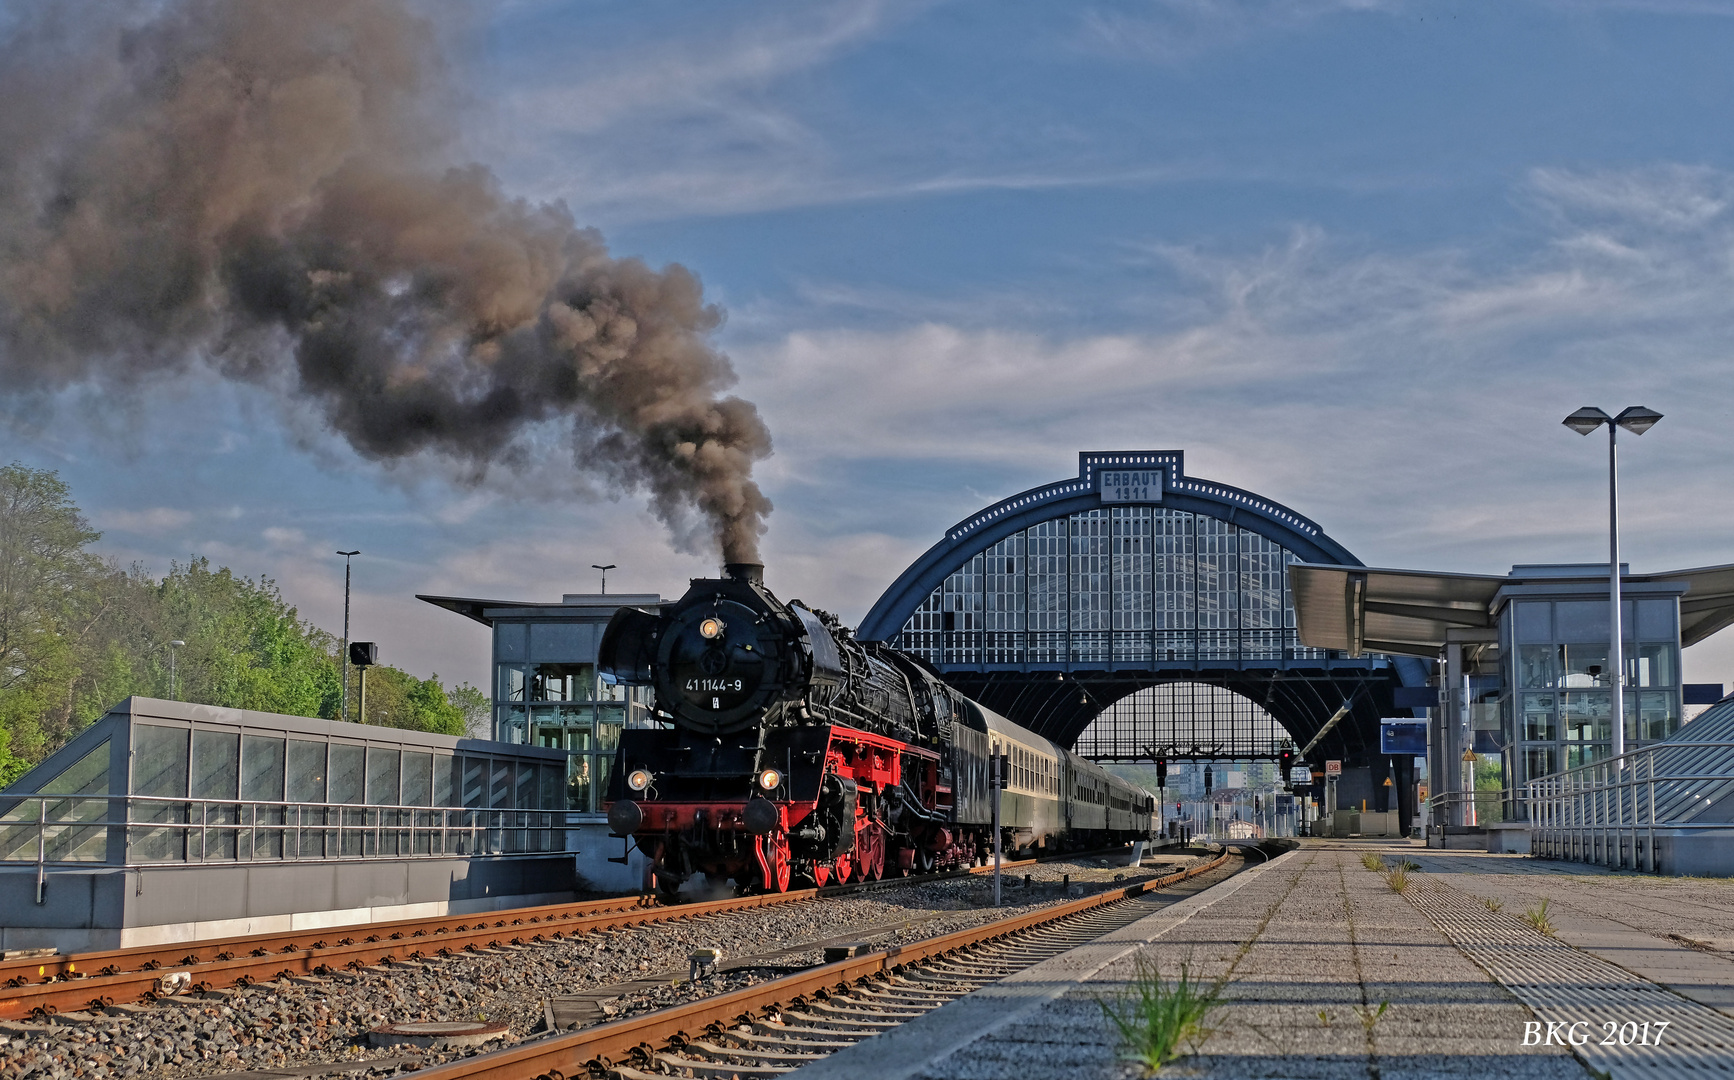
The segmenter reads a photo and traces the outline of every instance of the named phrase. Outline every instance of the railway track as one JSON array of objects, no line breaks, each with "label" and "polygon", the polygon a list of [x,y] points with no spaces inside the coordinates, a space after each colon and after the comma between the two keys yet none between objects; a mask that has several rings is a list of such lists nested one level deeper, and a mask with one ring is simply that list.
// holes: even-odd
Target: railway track
[{"label": "railway track", "polygon": [[[460,915],[252,935],[60,956],[29,957],[0,961],[0,1020],[41,1019],[57,1013],[149,1001],[180,993],[209,991],[280,978],[327,974],[382,964],[537,943],[591,933],[711,915],[991,871],[991,866],[971,870],[664,906],[643,897],[624,897]],[[1007,871],[1047,859],[1003,863]],[[1081,858],[1098,852],[1045,858]]]},{"label": "railway track", "polygon": [[1222,867],[1233,855],[1226,851],[1214,859],[1184,871],[949,934],[857,956],[681,1006],[649,1012],[570,1034],[556,1035],[417,1071],[418,1080],[551,1080],[611,1074],[629,1080],[669,1077],[772,1077],[905,1022],[976,989],[1142,918],[1154,909],[1146,894]]}]

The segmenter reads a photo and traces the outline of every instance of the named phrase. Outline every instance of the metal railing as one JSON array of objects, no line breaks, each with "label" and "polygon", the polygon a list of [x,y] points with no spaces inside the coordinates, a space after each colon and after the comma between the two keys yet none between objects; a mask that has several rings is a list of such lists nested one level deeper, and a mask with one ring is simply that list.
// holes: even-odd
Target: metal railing
[{"label": "metal railing", "polygon": [[1532,855],[1659,872],[1656,833],[1734,828],[1729,822],[1694,822],[1689,817],[1734,792],[1734,743],[1669,741],[1533,780],[1526,784]]},{"label": "metal railing", "polygon": [[[1479,790],[1473,792],[1447,791],[1432,795],[1426,803],[1429,813],[1429,823],[1434,826],[1463,824],[1477,826],[1524,820],[1523,805],[1528,793],[1521,789],[1504,788]],[[1473,814],[1465,813],[1466,808],[1472,808]]]},{"label": "metal railing", "polygon": [[128,796],[9,793],[0,802],[0,863],[35,862],[40,883],[49,864],[142,865],[203,863],[538,854],[564,850],[571,815],[564,810],[307,803]]}]

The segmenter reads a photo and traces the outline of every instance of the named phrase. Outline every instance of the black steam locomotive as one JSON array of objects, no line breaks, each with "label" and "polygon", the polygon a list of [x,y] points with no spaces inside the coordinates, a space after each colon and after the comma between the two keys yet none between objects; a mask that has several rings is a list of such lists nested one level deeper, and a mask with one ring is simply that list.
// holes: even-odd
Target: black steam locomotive
[{"label": "black steam locomotive", "polygon": [[599,669],[622,684],[653,687],[659,727],[623,731],[605,798],[612,832],[632,839],[646,856],[650,884],[670,898],[692,874],[732,879],[744,890],[786,891],[794,881],[816,885],[968,865],[986,859],[992,844],[988,757],[1005,753],[1009,769],[1001,804],[1002,843],[1009,849],[1082,848],[1149,837],[1154,824],[1154,796],[956,693],[917,659],[878,643],[858,641],[826,612],[780,601],[763,586],[761,565],[736,563],[719,579],[695,579],[684,597],[660,616],[630,608],[617,611],[601,642]]}]

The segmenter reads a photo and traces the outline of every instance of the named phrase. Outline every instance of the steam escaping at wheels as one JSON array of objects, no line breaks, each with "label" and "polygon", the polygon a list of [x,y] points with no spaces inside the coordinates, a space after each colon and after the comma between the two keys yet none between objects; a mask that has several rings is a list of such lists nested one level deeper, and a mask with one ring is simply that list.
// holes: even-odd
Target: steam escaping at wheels
[{"label": "steam escaping at wheels", "polygon": [[624,607],[612,618],[600,646],[602,674],[622,684],[652,688],[657,727],[623,731],[604,800],[611,831],[642,852],[646,890],[674,900],[684,882],[701,873],[711,880],[732,879],[738,890],[775,892],[963,867],[986,861],[993,844],[989,757],[1004,754],[1008,766],[1000,838],[1007,850],[1082,848],[1149,838],[1155,827],[1155,797],[953,691],[915,658],[879,643],[858,641],[834,617],[796,601],[785,604],[765,588],[759,564],[733,562],[719,579],[695,579],[682,599],[659,612]]}]

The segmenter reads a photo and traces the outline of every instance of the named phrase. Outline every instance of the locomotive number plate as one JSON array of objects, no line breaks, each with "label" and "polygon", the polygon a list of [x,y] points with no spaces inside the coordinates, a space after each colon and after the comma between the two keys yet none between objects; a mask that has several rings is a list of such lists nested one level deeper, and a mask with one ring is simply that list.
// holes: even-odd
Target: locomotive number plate
[{"label": "locomotive number plate", "polygon": [[732,679],[691,678],[686,681],[685,690],[689,691],[710,693],[737,692],[743,690],[743,681],[739,679]]}]

